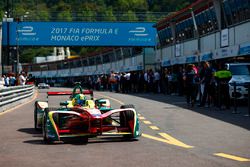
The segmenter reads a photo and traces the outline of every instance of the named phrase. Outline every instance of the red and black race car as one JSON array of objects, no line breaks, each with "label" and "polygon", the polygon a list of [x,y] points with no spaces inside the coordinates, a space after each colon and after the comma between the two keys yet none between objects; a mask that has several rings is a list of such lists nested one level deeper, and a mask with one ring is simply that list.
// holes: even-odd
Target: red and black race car
[{"label": "red and black race car", "polygon": [[[93,92],[89,90],[83,90],[78,86],[80,88],[80,92],[76,93],[76,88],[74,88],[73,92],[47,92],[48,96],[71,95],[71,101],[62,102],[60,107],[56,108],[50,108],[48,102],[40,101],[36,101],[35,106],[34,114],[35,126],[36,129],[42,128],[44,142],[51,143],[57,141],[62,141],[67,138],[80,138],[87,143],[89,137],[94,137],[102,135],[121,136],[129,139],[133,138],[137,138],[141,135],[140,128],[139,120],[135,109],[133,105],[123,105],[118,109],[112,109],[111,107],[107,107],[106,103],[109,103],[109,101],[104,99],[93,100]],[[92,98],[91,100],[84,99],[84,102],[80,105],[76,105],[72,104],[72,100],[74,103],[74,98],[79,94],[90,94]]]}]

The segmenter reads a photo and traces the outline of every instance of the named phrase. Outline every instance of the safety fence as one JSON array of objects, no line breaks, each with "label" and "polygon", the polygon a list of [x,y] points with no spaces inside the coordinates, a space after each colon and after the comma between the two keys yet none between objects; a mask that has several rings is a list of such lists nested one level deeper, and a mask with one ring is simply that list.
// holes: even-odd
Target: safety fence
[{"label": "safety fence", "polygon": [[18,102],[26,98],[27,98],[31,97],[34,93],[34,85],[25,85],[23,86],[18,86],[8,87],[0,88],[0,112],[1,112],[5,109],[11,108],[12,104],[16,104],[16,102]]}]

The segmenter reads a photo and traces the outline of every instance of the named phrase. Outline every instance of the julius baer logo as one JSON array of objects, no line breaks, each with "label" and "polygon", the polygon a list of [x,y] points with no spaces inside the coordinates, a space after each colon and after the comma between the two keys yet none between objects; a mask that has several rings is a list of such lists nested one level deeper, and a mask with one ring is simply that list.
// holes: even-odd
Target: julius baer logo
[{"label": "julius baer logo", "polygon": [[36,32],[34,31],[34,27],[32,26],[23,26],[19,28],[18,29],[18,40],[21,41],[38,41],[39,39],[40,38],[36,37]]},{"label": "julius baer logo", "polygon": [[147,34],[147,31],[145,27],[136,27],[135,29],[129,30],[129,33],[133,36],[128,39],[130,41],[147,42],[150,42],[151,41],[151,37],[150,39],[148,32]]}]

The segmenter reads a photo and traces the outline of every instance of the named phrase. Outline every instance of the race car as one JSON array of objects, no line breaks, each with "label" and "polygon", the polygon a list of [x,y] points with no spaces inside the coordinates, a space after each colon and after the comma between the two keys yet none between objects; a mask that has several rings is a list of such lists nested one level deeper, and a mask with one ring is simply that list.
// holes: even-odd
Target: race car
[{"label": "race car", "polygon": [[38,85],[38,89],[49,89],[51,87],[47,84],[45,83],[39,83]]},{"label": "race car", "polygon": [[35,127],[37,130],[41,126],[43,133],[43,139],[45,143],[52,143],[58,141],[63,141],[68,138],[79,138],[86,143],[90,137],[94,137],[102,135],[109,135],[113,136],[116,135],[125,137],[126,139],[137,138],[141,135],[140,128],[139,120],[135,109],[133,105],[123,105],[118,109],[111,109],[109,101],[106,99],[99,99],[95,101],[94,100],[78,99],[79,95],[88,94],[93,95],[93,91],[87,90],[81,91],[77,94],[74,88],[73,92],[47,92],[48,96],[67,95],[71,95],[71,104],[67,103],[69,101],[60,103],[61,106],[57,108],[50,108],[48,102],[37,101],[35,104],[35,110],[34,115],[35,123]]}]

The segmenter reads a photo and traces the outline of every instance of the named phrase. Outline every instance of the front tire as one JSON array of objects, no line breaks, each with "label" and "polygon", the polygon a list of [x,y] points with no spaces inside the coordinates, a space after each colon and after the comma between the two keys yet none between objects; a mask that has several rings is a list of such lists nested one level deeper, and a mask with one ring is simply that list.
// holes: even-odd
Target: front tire
[{"label": "front tire", "polygon": [[[129,125],[129,121],[130,121],[134,119],[134,112],[130,110],[126,110],[128,111],[120,112],[120,126],[123,127],[129,128],[129,129],[132,133],[132,130],[130,126]],[[130,108],[135,108],[133,104],[128,104],[127,105],[123,105],[119,108],[123,109]],[[123,137],[127,139],[131,139],[133,138],[133,134],[131,135],[124,135]]]},{"label": "front tire", "polygon": [[43,119],[42,132],[43,130],[43,140],[45,144],[51,144],[52,142],[50,139],[50,137],[49,139],[47,135],[48,133],[47,121],[48,113],[48,108],[46,108],[45,111]]},{"label": "front tire", "polygon": [[37,100],[34,105],[34,126],[35,130],[38,130],[37,121]]}]

